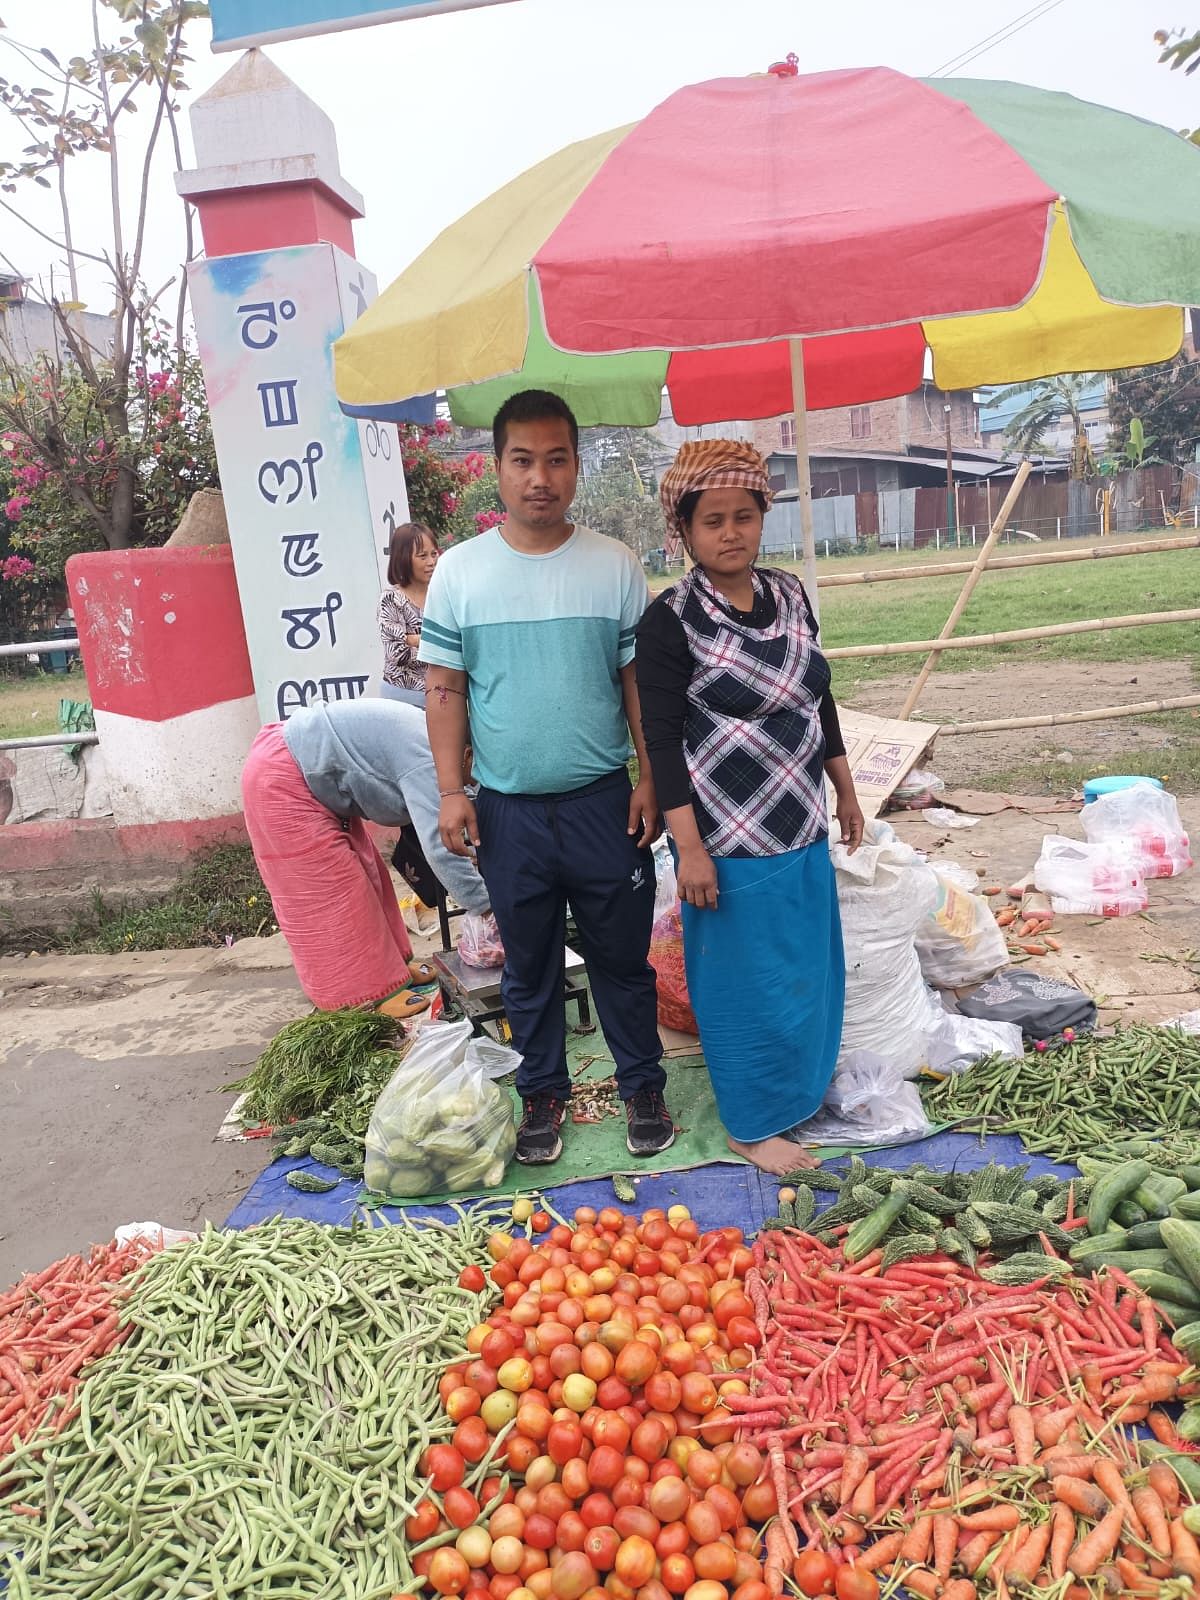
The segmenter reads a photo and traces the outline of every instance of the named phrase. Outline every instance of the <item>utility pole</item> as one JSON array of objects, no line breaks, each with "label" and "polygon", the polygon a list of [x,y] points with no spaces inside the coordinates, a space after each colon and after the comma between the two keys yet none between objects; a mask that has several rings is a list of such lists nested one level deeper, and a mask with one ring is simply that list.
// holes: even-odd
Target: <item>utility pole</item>
[{"label": "utility pole", "polygon": [[944,407],[946,467],[947,538],[953,537],[956,525],[952,448],[952,407],[948,397]]}]

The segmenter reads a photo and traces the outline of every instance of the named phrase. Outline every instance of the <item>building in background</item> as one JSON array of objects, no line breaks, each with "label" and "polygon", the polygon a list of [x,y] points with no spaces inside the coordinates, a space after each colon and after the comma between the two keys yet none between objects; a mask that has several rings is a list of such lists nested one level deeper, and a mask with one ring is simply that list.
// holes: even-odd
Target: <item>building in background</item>
[{"label": "building in background", "polygon": [[[896,453],[903,455],[941,450],[944,458],[946,434],[945,404],[950,403],[951,443],[955,450],[981,448],[979,409],[973,391],[944,392],[929,382],[911,394],[863,405],[810,412],[807,420],[810,457],[825,449]],[[794,418],[786,416],[754,423],[752,436],[758,448],[767,456],[777,449],[796,450]]]},{"label": "building in background", "polygon": [[[28,280],[11,273],[0,274],[0,356],[22,367],[41,355],[67,360],[69,355],[51,307],[29,293]],[[110,354],[113,340],[113,322],[109,316],[84,310],[72,314],[73,326],[78,328],[83,338],[99,356]]]}]

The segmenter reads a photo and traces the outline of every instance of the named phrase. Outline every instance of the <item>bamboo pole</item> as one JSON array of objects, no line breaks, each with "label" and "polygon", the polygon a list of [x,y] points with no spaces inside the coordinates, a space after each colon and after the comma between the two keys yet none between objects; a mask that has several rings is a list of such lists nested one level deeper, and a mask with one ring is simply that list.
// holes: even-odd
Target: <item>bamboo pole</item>
[{"label": "bamboo pole", "polygon": [[922,652],[977,648],[1105,630],[1162,624],[1200,621],[1200,607],[1183,610],[1127,615],[1118,617],[1093,619],[976,635],[930,640],[836,647],[823,650],[827,658],[877,657]]},{"label": "bamboo pole", "polygon": [[934,647],[919,672],[898,715],[899,720],[909,720],[941,655],[940,641],[948,640],[954,632],[975,588],[983,574],[992,551],[1002,534],[1031,469],[1031,463],[1026,459],[1022,463],[964,583],[962,589]]},{"label": "bamboo pole", "polygon": [[[1151,540],[1105,547],[1091,546],[1075,550],[1049,550],[996,558],[988,564],[988,571],[995,571],[1052,564],[1123,557],[1200,547],[1200,534],[1186,537]],[[975,563],[968,561],[918,564],[886,569],[869,569],[843,574],[823,574],[818,581],[821,588],[849,586],[855,584],[913,580],[962,574],[970,571]]]},{"label": "bamboo pole", "polygon": [[798,504],[803,548],[805,589],[819,630],[819,583],[816,560],[808,439],[805,377],[802,338],[790,338],[789,343],[797,472]]},{"label": "bamboo pole", "polygon": [[1200,706],[1200,694],[1184,696],[1112,707],[1100,708],[1078,712],[1052,713],[1037,716],[997,719],[956,724],[938,724],[939,736],[975,734],[1035,728],[1120,718]]}]

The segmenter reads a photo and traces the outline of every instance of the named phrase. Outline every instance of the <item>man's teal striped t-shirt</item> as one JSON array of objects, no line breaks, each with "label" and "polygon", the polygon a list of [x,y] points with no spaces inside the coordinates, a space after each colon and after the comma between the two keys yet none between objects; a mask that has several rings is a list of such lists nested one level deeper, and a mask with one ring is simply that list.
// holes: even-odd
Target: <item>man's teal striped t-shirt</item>
[{"label": "man's teal striped t-shirt", "polygon": [[497,527],[447,551],[438,563],[427,597],[419,653],[421,662],[466,672],[475,776],[485,787],[505,794],[553,794],[577,789],[624,766],[630,751],[619,673],[634,657],[634,629],[650,601],[640,561],[626,545],[578,525],[563,545],[546,555],[526,555],[512,548]]}]

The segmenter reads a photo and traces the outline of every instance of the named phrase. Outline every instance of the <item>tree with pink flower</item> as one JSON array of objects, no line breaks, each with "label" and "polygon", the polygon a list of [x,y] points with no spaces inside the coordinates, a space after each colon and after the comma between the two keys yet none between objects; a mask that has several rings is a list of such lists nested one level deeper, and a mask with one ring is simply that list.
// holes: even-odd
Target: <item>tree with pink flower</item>
[{"label": "tree with pink flower", "polygon": [[[64,62],[51,51],[0,32],[0,49],[9,51],[20,79],[0,73],[0,108],[9,114],[13,156],[6,160],[0,136],[0,210],[58,250],[59,260],[46,284],[21,284],[21,293],[50,307],[55,347],[32,362],[21,359],[0,325],[0,501],[8,526],[8,542],[52,578],[73,551],[162,542],[171,533],[194,490],[218,482],[199,361],[187,338],[185,272],[152,293],[141,279],[151,170],[164,140],[179,160],[179,99],[188,62],[187,30],[209,10],[202,0],[90,0],[91,26],[77,53]],[[112,193],[109,237],[82,241],[71,206],[84,185]],[[59,227],[52,232],[37,225],[34,210],[22,198],[31,184],[49,190],[59,202]],[[113,333],[103,349],[92,340],[82,318],[86,293],[100,294]],[[180,201],[181,260],[194,255],[191,211]],[[140,185],[124,181],[130,172],[143,174]]]}]

